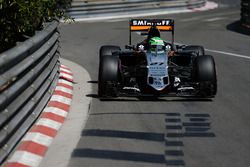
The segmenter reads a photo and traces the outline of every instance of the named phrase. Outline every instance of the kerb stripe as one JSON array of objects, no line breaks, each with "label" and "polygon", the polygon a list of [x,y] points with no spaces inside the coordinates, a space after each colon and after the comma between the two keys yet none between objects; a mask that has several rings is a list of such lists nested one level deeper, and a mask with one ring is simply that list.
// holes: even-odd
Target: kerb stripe
[{"label": "kerb stripe", "polygon": [[59,79],[56,87],[50,100],[45,108],[41,114],[40,118],[38,120],[33,126],[26,134],[21,141],[17,149],[13,154],[8,160],[4,167],[38,167],[42,159],[45,155],[48,148],[52,142],[58,131],[64,122],[67,115],[69,111],[71,103],[73,96],[73,74],[68,67],[61,65],[60,70]]},{"label": "kerb stripe", "polygon": [[11,163],[11,162],[18,163],[29,166],[36,167],[37,167],[42,159],[42,157],[35,154],[24,151],[16,151],[12,157],[7,161]]},{"label": "kerb stripe", "polygon": [[20,151],[26,151],[40,156],[44,156],[46,151],[47,151],[48,148],[46,146],[30,141],[26,141],[22,142],[19,148]]},{"label": "kerb stripe", "polygon": [[70,106],[66,104],[60,102],[54,101],[50,101],[48,104],[49,107],[53,107],[58,108],[65,111],[69,111]]},{"label": "kerb stripe", "polygon": [[51,137],[55,137],[57,133],[57,130],[50,128],[46,126],[40,125],[36,125],[29,131],[31,132],[35,132],[43,134]]},{"label": "kerb stripe", "polygon": [[65,118],[59,115],[52,113],[43,113],[41,117],[41,118],[45,118],[50,119],[57,122],[62,123],[64,122]]}]

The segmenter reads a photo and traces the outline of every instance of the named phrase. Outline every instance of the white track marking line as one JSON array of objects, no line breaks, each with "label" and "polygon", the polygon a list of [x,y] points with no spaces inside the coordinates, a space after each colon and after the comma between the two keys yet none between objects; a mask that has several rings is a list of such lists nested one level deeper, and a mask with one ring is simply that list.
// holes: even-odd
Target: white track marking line
[{"label": "white track marking line", "polygon": [[[232,53],[224,51],[220,51],[211,49],[206,49],[205,47],[205,50],[209,52],[222,54],[231,56],[236,57],[248,59],[250,59],[250,56],[243,55],[234,53]],[[187,45],[185,44],[179,43],[175,43],[175,45]]]},{"label": "white track marking line", "polygon": [[215,50],[207,49],[204,50],[211,52],[216,53],[227,55],[229,55],[235,57],[243,58],[248,59],[250,59],[250,56],[242,55],[234,53],[227,52]]},{"label": "white track marking line", "polygon": [[223,17],[214,17],[216,18],[205,19],[204,21],[208,22],[212,22],[222,20],[226,18]]},{"label": "white track marking line", "polygon": [[106,20],[108,21],[106,22],[116,22],[127,21],[127,19],[123,18],[119,19]]}]

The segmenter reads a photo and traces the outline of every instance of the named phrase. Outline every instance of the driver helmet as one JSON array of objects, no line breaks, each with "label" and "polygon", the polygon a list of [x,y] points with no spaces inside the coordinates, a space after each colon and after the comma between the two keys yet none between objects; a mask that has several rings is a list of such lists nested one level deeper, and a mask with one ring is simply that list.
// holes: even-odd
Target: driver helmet
[{"label": "driver helmet", "polygon": [[165,45],[163,40],[159,37],[154,37],[150,39],[149,42],[149,50],[154,52],[165,51]]},{"label": "driver helmet", "polygon": [[160,32],[158,28],[156,28],[158,27],[154,25],[149,29],[148,33],[148,37],[149,41],[152,37],[160,37]]}]

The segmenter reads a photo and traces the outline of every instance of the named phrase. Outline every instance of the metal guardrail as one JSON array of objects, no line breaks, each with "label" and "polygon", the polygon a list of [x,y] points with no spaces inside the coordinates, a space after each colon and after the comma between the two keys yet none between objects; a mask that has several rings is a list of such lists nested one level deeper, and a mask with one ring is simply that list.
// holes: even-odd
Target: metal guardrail
[{"label": "metal guardrail", "polygon": [[118,14],[124,12],[133,12],[148,11],[156,9],[158,10],[169,9],[185,9],[189,8],[189,9],[201,7],[205,5],[206,1],[207,0],[102,0],[104,1],[96,0],[88,0],[84,1],[74,1],[72,2],[72,6],[67,11],[69,15],[76,18],[80,18],[85,16],[89,16],[105,14],[111,14],[113,13]]},{"label": "metal guardrail", "polygon": [[241,23],[249,28],[250,28],[250,1],[248,0],[241,0]]},{"label": "metal guardrail", "polygon": [[44,30],[40,31],[36,35],[17,46],[5,52],[0,54],[0,165],[22,137],[38,117],[50,98],[56,85],[56,82],[59,77],[59,54],[58,50],[59,44],[58,40],[59,38],[59,32],[57,31],[58,21],[52,21],[54,22],[48,23]]}]

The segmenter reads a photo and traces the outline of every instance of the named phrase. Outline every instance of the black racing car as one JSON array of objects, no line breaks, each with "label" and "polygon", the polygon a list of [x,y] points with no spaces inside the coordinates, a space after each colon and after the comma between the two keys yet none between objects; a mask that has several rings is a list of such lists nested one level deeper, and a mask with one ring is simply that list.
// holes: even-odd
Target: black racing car
[{"label": "black racing car", "polygon": [[[130,21],[130,26],[129,45],[126,45],[126,50],[122,51],[119,46],[104,45],[100,49],[99,61],[98,92],[99,97],[137,96],[184,96],[213,98],[216,94],[217,90],[217,83],[215,62],[212,56],[206,55],[203,47],[194,45],[174,45],[174,20],[168,19],[134,19]],[[157,35],[157,31],[150,31],[154,28],[158,31],[167,31],[172,32],[172,40],[170,43],[164,40],[164,45],[155,45],[150,48],[147,40]],[[148,32],[148,39],[140,43],[135,46],[131,45],[131,33],[132,31]],[[170,51],[174,52],[174,56],[168,56]],[[139,46],[143,43],[143,47]]]}]

